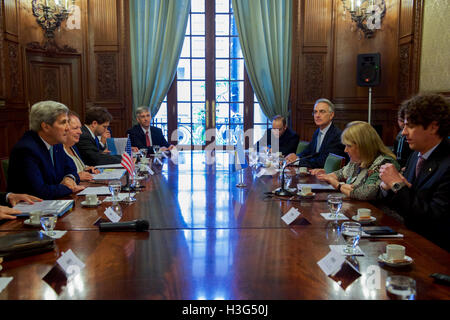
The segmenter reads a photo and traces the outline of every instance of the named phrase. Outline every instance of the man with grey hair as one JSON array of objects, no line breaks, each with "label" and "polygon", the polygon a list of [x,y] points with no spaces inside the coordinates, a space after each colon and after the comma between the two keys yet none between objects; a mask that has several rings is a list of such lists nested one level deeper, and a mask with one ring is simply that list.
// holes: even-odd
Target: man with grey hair
[{"label": "man with grey hair", "polygon": [[151,115],[149,110],[146,106],[137,108],[135,113],[138,124],[127,130],[127,133],[130,137],[132,148],[136,151],[136,149],[147,149],[149,153],[154,153],[153,146],[157,145],[161,147],[160,150],[164,151],[173,149],[175,146],[169,144],[165,138],[163,134],[161,129],[154,126],[150,126],[151,120]]},{"label": "man with grey hair", "polygon": [[68,108],[63,104],[53,101],[41,101],[32,106],[29,117],[31,130],[26,132],[13,148],[9,159],[8,178],[8,191],[16,193],[27,193],[43,199],[54,199],[67,196],[85,188],[77,185],[80,181],[74,163],[64,152],[62,143],[66,142],[68,130]]},{"label": "man with grey hair", "polygon": [[305,149],[301,153],[297,155],[293,153],[288,155],[286,158],[289,163],[299,159],[299,166],[311,168],[323,168],[327,157],[331,153],[346,157],[347,157],[344,151],[344,146],[341,142],[341,133],[343,132],[332,123],[335,108],[333,103],[329,99],[321,98],[315,102],[313,114],[315,124],[319,127],[314,133],[311,141]]}]

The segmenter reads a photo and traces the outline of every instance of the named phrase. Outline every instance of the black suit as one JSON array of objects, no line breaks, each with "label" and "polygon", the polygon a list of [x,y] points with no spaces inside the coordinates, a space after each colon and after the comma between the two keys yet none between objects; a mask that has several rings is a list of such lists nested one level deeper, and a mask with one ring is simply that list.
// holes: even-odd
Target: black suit
[{"label": "black suit", "polygon": [[[152,146],[148,147],[146,145],[146,136],[140,124],[138,124],[127,130],[128,136],[129,134],[132,147],[136,147],[139,149],[147,148],[150,153],[154,153]],[[158,145],[161,147],[168,147],[170,146],[163,134],[161,129],[157,127],[150,126],[150,130],[151,138],[152,145]]]},{"label": "black suit", "polygon": [[406,187],[401,188],[396,195],[391,190],[385,199],[390,207],[394,208],[405,220],[405,225],[409,228],[422,235],[448,251],[450,250],[450,145],[447,138],[444,138],[423,164],[422,168],[417,178],[415,178],[415,170],[418,157],[418,152],[414,152],[408,160],[404,174],[405,178],[412,184],[411,188]]},{"label": "black suit", "polygon": [[6,201],[6,197],[7,193],[5,192],[0,192],[0,205],[4,206],[8,206],[10,204]]},{"label": "black suit", "polygon": [[[323,139],[320,147],[319,152],[316,156],[306,159],[300,160],[299,165],[311,168],[323,168],[327,157],[328,157],[329,153],[333,153],[345,157],[348,162],[348,157],[344,151],[345,147],[341,142],[341,137],[342,131],[338,128],[332,123],[325,135]],[[311,141],[308,145],[298,156],[299,158],[314,155],[316,152],[316,148],[318,135],[320,131],[319,127],[314,133]]]},{"label": "black suit", "polygon": [[113,155],[102,153],[104,149],[100,144],[98,148],[96,141],[92,136],[89,130],[85,125],[81,127],[82,132],[79,141],[76,145],[78,149],[80,157],[86,165],[91,166],[121,163],[121,155]]},{"label": "black suit", "polygon": [[[299,135],[288,127],[285,132],[280,136],[279,141],[279,151],[285,156],[292,153],[296,152],[299,140]],[[258,141],[256,145],[257,151],[261,151],[261,147],[268,145],[272,146],[272,134],[271,129],[267,129],[263,137]]]}]

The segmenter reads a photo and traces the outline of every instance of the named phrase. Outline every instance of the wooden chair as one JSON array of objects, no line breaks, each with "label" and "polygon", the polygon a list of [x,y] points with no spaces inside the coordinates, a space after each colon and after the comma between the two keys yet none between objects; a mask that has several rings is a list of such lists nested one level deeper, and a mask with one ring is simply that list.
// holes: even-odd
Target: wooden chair
[{"label": "wooden chair", "polygon": [[345,165],[345,157],[340,156],[332,153],[330,153],[327,158],[325,162],[324,169],[327,174],[335,171],[340,169],[341,168]]}]

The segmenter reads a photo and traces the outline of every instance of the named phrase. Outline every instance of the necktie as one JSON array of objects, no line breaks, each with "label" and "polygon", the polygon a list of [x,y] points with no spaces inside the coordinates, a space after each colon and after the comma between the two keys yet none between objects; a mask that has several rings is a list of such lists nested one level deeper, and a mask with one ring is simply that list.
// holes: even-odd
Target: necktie
[{"label": "necktie", "polygon": [[320,130],[317,137],[316,152],[320,152],[319,151],[321,144],[322,133]]},{"label": "necktie", "polygon": [[49,151],[51,159],[53,165],[54,167],[54,157],[53,150],[53,146],[50,146]]},{"label": "necktie", "polygon": [[95,140],[96,144],[98,150],[100,150],[100,148],[99,141],[97,136],[95,136]]},{"label": "necktie", "polygon": [[149,136],[149,132],[147,129],[145,133],[146,137],[146,146],[149,147],[151,145]]},{"label": "necktie", "polygon": [[416,177],[417,178],[423,166],[423,163],[425,159],[421,156],[420,155],[416,165],[415,175]]}]

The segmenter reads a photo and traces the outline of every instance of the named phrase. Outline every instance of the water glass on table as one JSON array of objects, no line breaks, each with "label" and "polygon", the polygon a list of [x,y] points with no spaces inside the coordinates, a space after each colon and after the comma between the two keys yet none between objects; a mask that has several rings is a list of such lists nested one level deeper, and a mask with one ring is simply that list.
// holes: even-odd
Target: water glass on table
[{"label": "water glass on table", "polygon": [[328,206],[330,211],[336,219],[337,219],[339,212],[342,206],[343,200],[343,196],[338,194],[329,194],[327,200]]},{"label": "water glass on table", "polygon": [[386,287],[387,293],[390,298],[394,300],[415,300],[416,292],[416,284],[415,280],[409,277],[400,275],[393,275],[386,278]]},{"label": "water glass on table", "polygon": [[341,226],[341,232],[346,242],[346,247],[344,250],[345,253],[352,255],[357,253],[357,252],[356,248],[359,242],[361,236],[362,230],[361,224],[356,222],[344,222]]},{"label": "water glass on table", "polygon": [[119,196],[121,189],[121,181],[119,180],[111,180],[110,182],[109,180],[108,186],[111,193],[113,203],[119,201]]},{"label": "water glass on table", "polygon": [[159,145],[158,145],[153,145],[153,149],[156,157],[159,153],[160,147]]},{"label": "water glass on table", "polygon": [[41,214],[40,221],[41,225],[45,232],[48,236],[52,236],[56,234],[53,230],[54,230],[57,220],[57,214],[54,212],[45,212],[42,216]]}]

